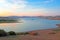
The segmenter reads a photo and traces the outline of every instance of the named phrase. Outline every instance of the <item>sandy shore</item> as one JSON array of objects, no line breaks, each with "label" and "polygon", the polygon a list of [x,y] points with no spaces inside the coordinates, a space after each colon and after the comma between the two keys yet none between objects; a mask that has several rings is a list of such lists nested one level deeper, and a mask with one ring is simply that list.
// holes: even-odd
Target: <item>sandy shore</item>
[{"label": "sandy shore", "polygon": [[60,20],[60,18],[49,18],[47,19],[54,20]]},{"label": "sandy shore", "polygon": [[30,31],[33,32],[37,32],[39,34],[34,36],[35,35],[31,35],[29,34],[27,35],[22,35],[10,36],[4,37],[0,37],[0,40],[60,40],[60,31],[58,32],[52,30],[52,29],[48,29],[46,30],[42,30]]}]

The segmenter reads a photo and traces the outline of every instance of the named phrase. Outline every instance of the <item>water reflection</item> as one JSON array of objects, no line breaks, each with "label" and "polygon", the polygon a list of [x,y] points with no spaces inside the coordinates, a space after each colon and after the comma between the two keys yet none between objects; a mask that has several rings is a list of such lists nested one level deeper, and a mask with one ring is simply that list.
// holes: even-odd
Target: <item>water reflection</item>
[{"label": "water reflection", "polygon": [[[44,29],[52,28],[56,28],[56,24],[60,24],[60,21],[56,20],[57,21],[53,20],[49,20],[37,18],[21,18],[22,22],[20,23],[0,23],[0,29],[5,29],[3,30],[10,31],[21,32],[33,30]],[[31,19],[32,19],[32,20],[31,21]]]},{"label": "water reflection", "polygon": [[15,27],[16,25],[16,23],[1,23],[0,26],[4,26],[3,27],[7,26],[11,26]]}]

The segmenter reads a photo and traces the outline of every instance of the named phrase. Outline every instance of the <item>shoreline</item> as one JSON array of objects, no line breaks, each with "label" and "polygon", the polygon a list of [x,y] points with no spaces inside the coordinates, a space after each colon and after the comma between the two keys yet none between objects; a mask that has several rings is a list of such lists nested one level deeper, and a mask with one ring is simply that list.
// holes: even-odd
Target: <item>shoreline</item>
[{"label": "shoreline", "polygon": [[51,29],[46,29],[48,30],[38,30],[32,31],[29,33],[33,32],[37,32],[38,34],[39,35],[34,35],[30,34],[26,35],[20,35],[12,36],[0,37],[0,40],[60,40],[60,35],[59,37],[60,33],[60,32],[56,32]]},{"label": "shoreline", "polygon": [[[18,35],[12,36],[0,37],[0,40],[60,40],[60,24],[57,24],[55,25],[59,27],[51,29],[38,30],[29,31],[29,34],[25,35]],[[37,33],[37,35],[31,34],[33,33]]]},{"label": "shoreline", "polygon": [[60,20],[60,18],[49,18],[47,19],[54,20]]}]

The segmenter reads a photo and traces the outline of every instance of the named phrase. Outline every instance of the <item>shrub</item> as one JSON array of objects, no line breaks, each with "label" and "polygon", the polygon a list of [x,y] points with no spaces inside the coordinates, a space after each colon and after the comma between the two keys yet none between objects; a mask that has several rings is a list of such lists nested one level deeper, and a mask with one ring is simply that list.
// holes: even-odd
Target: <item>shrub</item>
[{"label": "shrub", "polygon": [[24,32],[24,35],[30,34],[28,32]]},{"label": "shrub", "polygon": [[52,33],[48,33],[51,34],[57,34],[54,32],[50,32]]},{"label": "shrub", "polygon": [[17,34],[13,31],[8,32],[9,35],[15,35]]},{"label": "shrub", "polygon": [[17,33],[20,35],[24,35],[24,33],[22,31],[21,33]]},{"label": "shrub", "polygon": [[35,32],[31,32],[28,34],[33,35],[37,35],[39,34]]},{"label": "shrub", "polygon": [[58,29],[54,29],[53,31],[60,31],[60,28],[56,28]]},{"label": "shrub", "polygon": [[5,36],[7,36],[7,34],[4,30],[0,30],[0,37]]},{"label": "shrub", "polygon": [[26,35],[30,33],[27,32],[20,32],[22,33],[17,33],[17,35]]}]

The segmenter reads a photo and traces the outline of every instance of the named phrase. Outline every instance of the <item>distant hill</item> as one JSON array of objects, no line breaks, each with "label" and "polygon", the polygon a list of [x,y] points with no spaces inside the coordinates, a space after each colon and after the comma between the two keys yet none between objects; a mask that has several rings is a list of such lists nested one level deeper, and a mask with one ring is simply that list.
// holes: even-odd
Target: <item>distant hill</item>
[{"label": "distant hill", "polygon": [[18,22],[18,19],[20,19],[16,16],[10,16],[6,17],[0,17],[0,23],[14,23]]},{"label": "distant hill", "polygon": [[32,18],[36,17],[43,18],[60,18],[60,16],[9,16],[7,17],[16,18]]}]

